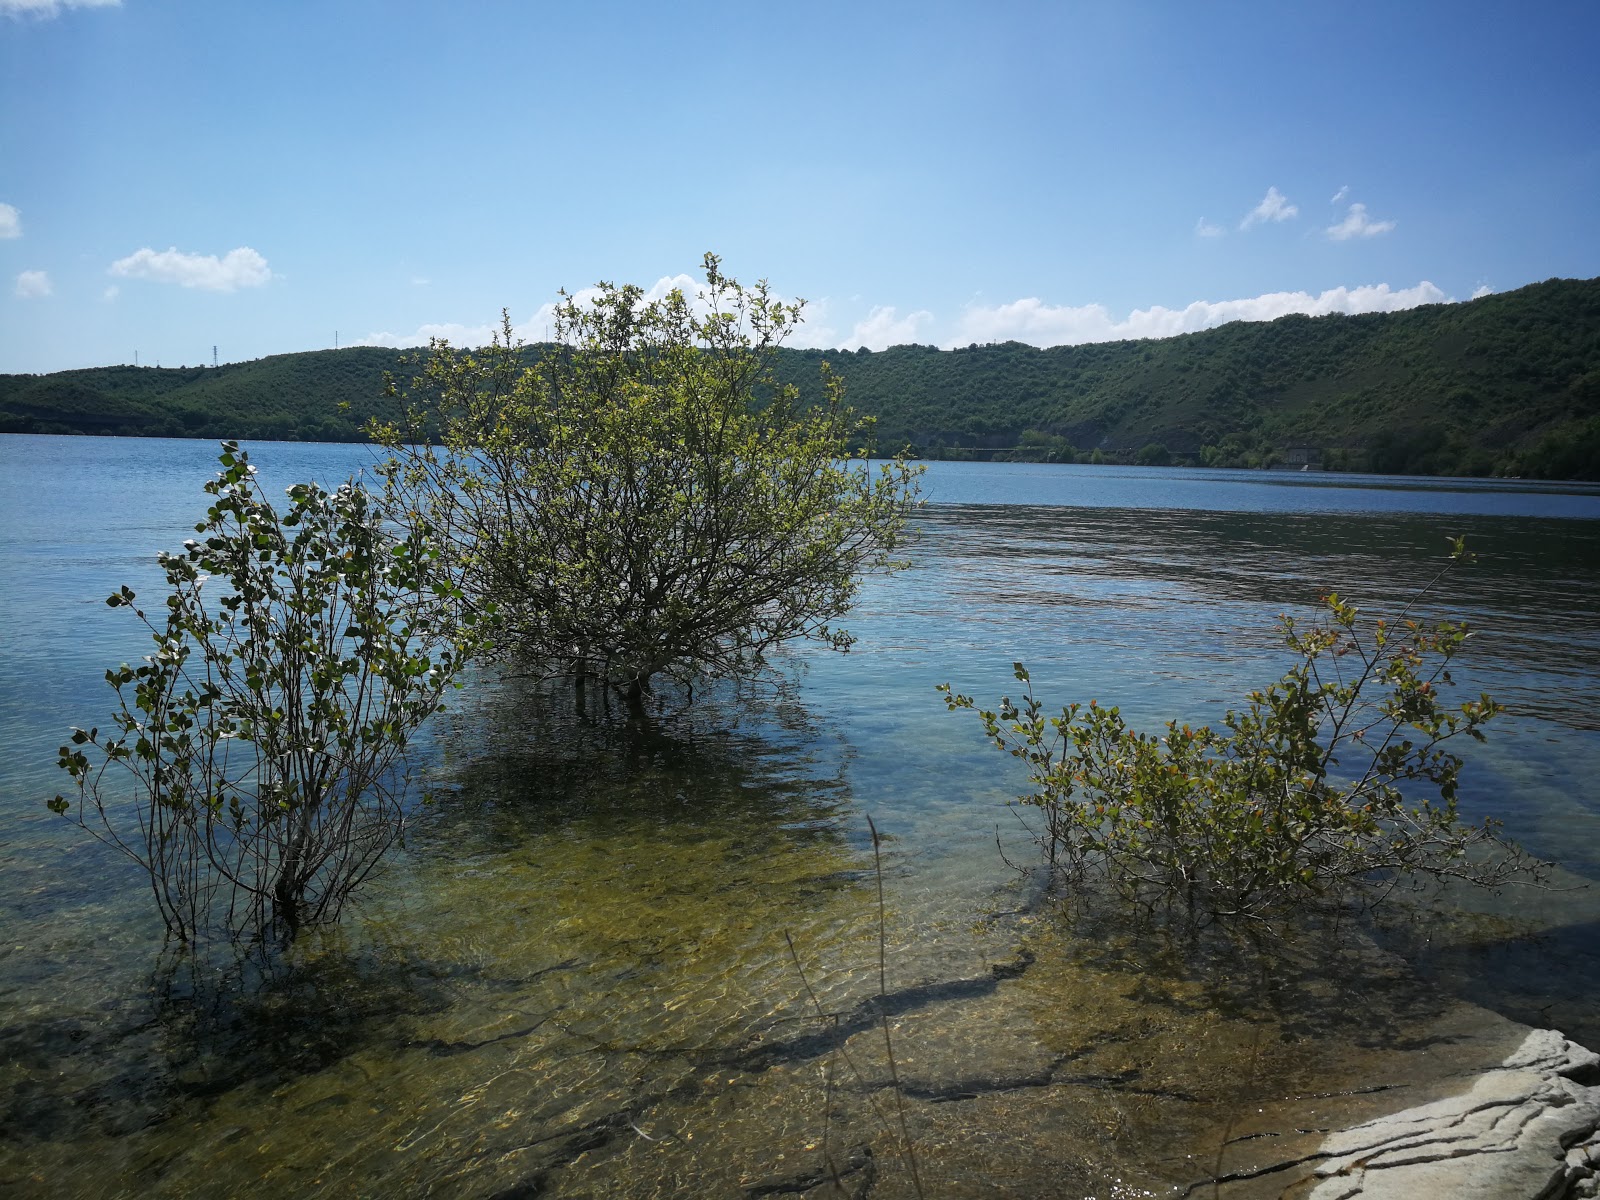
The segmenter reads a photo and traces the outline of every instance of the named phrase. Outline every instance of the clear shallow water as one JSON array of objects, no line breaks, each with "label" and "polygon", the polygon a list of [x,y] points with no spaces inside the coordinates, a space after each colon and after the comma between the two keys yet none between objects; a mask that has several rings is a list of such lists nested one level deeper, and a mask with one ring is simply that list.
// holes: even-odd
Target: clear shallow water
[{"label": "clear shallow water", "polygon": [[[987,701],[1014,687],[1009,663],[1023,658],[1048,702],[1102,697],[1144,722],[1211,719],[1287,666],[1272,624],[1333,586],[1376,612],[1407,599],[1452,535],[1465,534],[1481,563],[1451,578],[1448,607],[1481,627],[1462,678],[1513,705],[1464,776],[1463,810],[1500,816],[1530,851],[1564,861],[1570,882],[1600,879],[1600,494],[1499,483],[984,464],[934,464],[913,568],[865,589],[850,655],[797,651],[787,689],[712,698],[643,732],[573,713],[571,700],[481,680],[434,730],[422,754],[444,798],[415,818],[406,848],[339,930],[301,948],[296,970],[247,996],[159,987],[160,939],[135,875],[43,810],[65,727],[105,719],[104,668],[144,652],[129,617],[102,604],[116,585],[153,586],[153,553],[187,537],[216,453],[209,442],[0,437],[0,609],[6,619],[0,675],[0,938],[0,1184],[23,1194],[371,1193],[720,1195],[799,1178],[819,1162],[827,1057],[785,931],[820,1003],[839,1018],[865,1080],[844,1079],[830,1119],[836,1156],[876,1140],[886,1195],[903,1189],[868,1104],[884,1068],[858,1006],[876,991],[876,895],[862,813],[886,831],[889,959],[900,1063],[937,1194],[1038,1194],[1044,1178],[1067,1194],[1139,1194],[1205,1174],[1185,1157],[1258,1099],[1376,1071],[1379,1054],[1458,995],[1600,1042],[1594,905],[1589,892],[1520,894],[1424,939],[1403,928],[1387,935],[1405,969],[1361,942],[1291,949],[1264,985],[1244,968],[1198,979],[1118,929],[1087,940],[1027,907],[994,842],[1027,853],[1006,801],[1023,783],[967,716],[946,714],[932,687],[945,680]],[[341,478],[370,459],[366,448],[277,443],[251,447],[268,483]]]}]

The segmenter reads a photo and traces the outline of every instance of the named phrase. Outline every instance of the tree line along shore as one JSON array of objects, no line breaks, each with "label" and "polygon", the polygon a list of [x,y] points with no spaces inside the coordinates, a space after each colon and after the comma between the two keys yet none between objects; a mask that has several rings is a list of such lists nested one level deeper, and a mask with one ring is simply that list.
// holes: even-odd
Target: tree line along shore
[{"label": "tree line along shore", "polygon": [[[1556,280],[1466,302],[1366,315],[1288,316],[1269,322],[1242,322],[1171,338],[1040,348],[1012,342],[945,349],[922,345],[830,350],[779,348],[773,363],[777,381],[798,387],[802,405],[823,402],[819,368],[826,361],[856,411],[876,418],[876,449],[930,459],[1129,463],[1231,467],[1303,466],[1400,474],[1600,480],[1600,280]],[[0,432],[359,442],[369,419],[390,420],[398,413],[385,381],[405,383],[422,369],[428,350],[351,347],[273,356],[219,366],[111,366],[38,375],[0,375]]]}]

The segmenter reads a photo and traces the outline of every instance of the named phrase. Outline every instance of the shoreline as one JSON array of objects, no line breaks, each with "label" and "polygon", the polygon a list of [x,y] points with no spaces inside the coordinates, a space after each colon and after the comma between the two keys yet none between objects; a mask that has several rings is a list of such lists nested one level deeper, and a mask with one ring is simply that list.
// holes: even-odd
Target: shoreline
[{"label": "shoreline", "polygon": [[[1262,1114],[1262,1129],[1234,1138],[1235,1143],[1268,1139],[1275,1150],[1291,1149],[1289,1155],[1269,1153],[1190,1186],[1184,1196],[1202,1194],[1207,1187],[1224,1200],[1412,1200],[1564,1200],[1600,1196],[1600,1056],[1551,1029],[1528,1029],[1518,1046],[1497,1063],[1450,1075],[1449,1080],[1471,1079],[1468,1087],[1329,1131],[1307,1126],[1307,1111],[1292,1103]],[[1445,1035],[1444,1044],[1458,1043],[1457,1035]]]}]

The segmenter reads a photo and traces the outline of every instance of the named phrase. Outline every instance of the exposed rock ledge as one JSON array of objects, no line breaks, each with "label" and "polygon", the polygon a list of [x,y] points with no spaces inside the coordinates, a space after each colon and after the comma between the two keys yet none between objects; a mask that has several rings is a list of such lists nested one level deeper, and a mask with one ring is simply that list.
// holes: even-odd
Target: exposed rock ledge
[{"label": "exposed rock ledge", "polygon": [[1559,1200],[1600,1195],[1600,1056],[1549,1030],[1534,1030],[1500,1066],[1481,1073],[1467,1093],[1372,1120],[1330,1135],[1315,1154],[1308,1200],[1427,1200],[1438,1197],[1496,1200]]}]

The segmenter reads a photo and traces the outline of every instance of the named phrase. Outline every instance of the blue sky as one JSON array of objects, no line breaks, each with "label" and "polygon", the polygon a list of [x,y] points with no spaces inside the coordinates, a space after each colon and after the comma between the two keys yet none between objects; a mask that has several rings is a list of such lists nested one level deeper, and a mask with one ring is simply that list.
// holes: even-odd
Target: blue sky
[{"label": "blue sky", "polygon": [[1171,333],[1290,311],[1367,311],[1505,290],[1546,278],[1600,276],[1600,3],[1421,3],[810,4],[185,2],[179,0],[0,0],[0,371],[40,371],[123,362],[170,365],[240,360],[343,343],[418,344],[434,332],[476,343],[507,307],[520,333],[540,338],[554,293],[596,282],[690,281],[705,250],[719,252],[729,273],[810,301],[799,345],[845,346],[1021,340],[1041,345]]}]

